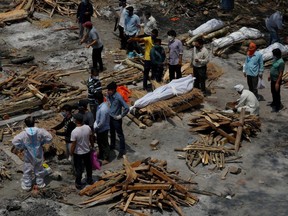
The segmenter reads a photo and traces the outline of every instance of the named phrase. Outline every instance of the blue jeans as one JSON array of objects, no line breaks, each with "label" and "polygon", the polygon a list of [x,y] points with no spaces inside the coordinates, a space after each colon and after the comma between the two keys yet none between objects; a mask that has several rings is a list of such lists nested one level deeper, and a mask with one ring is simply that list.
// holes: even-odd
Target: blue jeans
[{"label": "blue jeans", "polygon": [[269,30],[270,36],[270,45],[276,42],[280,42],[280,40],[279,36],[277,32],[278,31],[274,29],[270,29],[272,30]]},{"label": "blue jeans", "polygon": [[118,137],[120,141],[119,153],[125,154],[125,138],[123,133],[122,124],[122,119],[118,120],[116,120],[111,117],[110,118],[110,134],[111,144],[110,142],[111,148],[115,148],[116,138],[116,131],[118,136]]}]

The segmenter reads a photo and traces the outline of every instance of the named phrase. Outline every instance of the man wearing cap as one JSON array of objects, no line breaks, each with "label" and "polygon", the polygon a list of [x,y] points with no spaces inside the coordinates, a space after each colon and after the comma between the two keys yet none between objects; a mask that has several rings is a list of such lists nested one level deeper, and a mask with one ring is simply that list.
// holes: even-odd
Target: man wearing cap
[{"label": "man wearing cap", "polygon": [[98,33],[96,29],[90,21],[88,21],[83,24],[83,25],[88,31],[80,42],[81,44],[85,42],[87,42],[86,48],[90,48],[91,47],[93,48],[92,53],[93,68],[98,69],[101,71],[103,71],[103,65],[102,58],[101,54],[103,49],[103,45]]},{"label": "man wearing cap", "polygon": [[76,128],[72,131],[71,136],[71,140],[72,144],[71,149],[71,155],[73,155],[75,171],[76,178],[75,183],[75,187],[78,189],[82,189],[84,185],[81,180],[82,180],[83,166],[83,162],[86,169],[87,178],[86,181],[87,184],[91,184],[93,183],[92,174],[92,166],[90,156],[90,148],[94,148],[94,144],[93,135],[91,129],[88,125],[83,125],[83,115],[79,113],[73,115],[76,124]]},{"label": "man wearing cap", "polygon": [[80,23],[79,24],[79,30],[80,28],[79,35],[80,41],[83,37],[83,35],[84,29],[83,24],[88,21],[91,21],[91,18],[93,14],[93,7],[89,0],[82,0],[78,7],[77,12],[77,18],[76,22]]},{"label": "man wearing cap", "polygon": [[262,79],[264,70],[264,65],[262,55],[260,52],[256,51],[257,49],[256,44],[252,42],[251,42],[248,49],[247,56],[245,60],[245,62],[243,66],[243,72],[245,77],[247,77],[247,83],[250,91],[254,93],[257,99],[258,98],[259,98],[258,94],[258,90],[257,88],[258,84],[258,80],[259,78]]},{"label": "man wearing cap", "polygon": [[[127,42],[127,40],[138,35],[138,34],[140,30],[140,19],[138,15],[134,14],[134,8],[131,6],[127,6],[126,9],[127,12],[125,17],[124,26],[124,31],[126,39],[126,44]],[[127,45],[127,48],[128,52],[133,52],[131,51],[135,50],[139,53],[140,53],[140,49],[138,47],[137,42],[132,42]]]},{"label": "man wearing cap", "polygon": [[237,84],[239,85],[234,86],[234,89],[240,94],[240,98],[237,100],[236,105],[234,111],[241,112],[241,108],[245,108],[245,111],[250,112],[250,114],[257,115],[259,115],[259,102],[256,97],[251,91],[244,89],[244,86],[241,84]]},{"label": "man wearing cap", "polygon": [[108,98],[110,105],[110,134],[111,138],[110,149],[115,149],[116,135],[116,131],[120,141],[119,154],[117,158],[117,159],[121,159],[125,153],[126,148],[125,145],[125,138],[123,133],[122,124],[122,118],[127,115],[129,111],[129,107],[126,103],[121,95],[116,91],[117,87],[116,83],[115,82],[111,82],[111,83],[107,85],[108,94]]}]

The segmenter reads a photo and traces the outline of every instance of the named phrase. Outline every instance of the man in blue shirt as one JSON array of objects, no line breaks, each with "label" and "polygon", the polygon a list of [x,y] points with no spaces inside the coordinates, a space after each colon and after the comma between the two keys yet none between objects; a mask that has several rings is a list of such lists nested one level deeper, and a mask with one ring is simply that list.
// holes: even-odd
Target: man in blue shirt
[{"label": "man in blue shirt", "polygon": [[104,102],[104,98],[102,92],[97,92],[95,95],[95,99],[98,105],[96,115],[96,119],[94,123],[94,129],[97,135],[97,143],[99,147],[99,157],[102,161],[102,165],[109,163],[109,156],[110,152],[108,138],[108,132],[110,128],[110,119],[108,103]]},{"label": "man in blue shirt", "polygon": [[119,154],[117,158],[117,159],[121,159],[125,153],[125,138],[123,133],[122,124],[122,118],[127,115],[129,111],[129,107],[126,103],[121,95],[116,91],[117,87],[116,83],[115,82],[111,82],[107,87],[108,93],[108,99],[110,103],[110,134],[111,138],[110,149],[115,149],[116,135],[116,131],[120,141]]},{"label": "man in blue shirt", "polygon": [[258,80],[259,78],[262,79],[264,69],[264,65],[263,61],[262,54],[255,50],[257,49],[257,48],[255,43],[251,42],[249,45],[249,46],[246,59],[243,68],[243,72],[245,77],[247,77],[247,81],[248,85],[250,91],[253,92],[257,99],[259,100],[257,85],[258,87]]}]

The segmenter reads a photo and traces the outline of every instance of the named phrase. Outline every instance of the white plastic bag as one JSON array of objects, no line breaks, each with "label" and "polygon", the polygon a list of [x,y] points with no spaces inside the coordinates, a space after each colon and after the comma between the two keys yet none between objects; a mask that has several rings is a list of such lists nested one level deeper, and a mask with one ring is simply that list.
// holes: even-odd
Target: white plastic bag
[{"label": "white plastic bag", "polygon": [[258,83],[257,88],[260,89],[264,89],[265,88],[265,84],[263,79],[259,78],[258,81]]}]

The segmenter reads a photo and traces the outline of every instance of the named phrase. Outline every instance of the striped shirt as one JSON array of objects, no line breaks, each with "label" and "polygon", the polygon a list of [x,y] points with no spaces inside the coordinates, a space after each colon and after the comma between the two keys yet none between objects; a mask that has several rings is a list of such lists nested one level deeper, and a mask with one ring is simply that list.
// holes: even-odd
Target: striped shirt
[{"label": "striped shirt", "polygon": [[94,94],[97,92],[101,92],[102,90],[101,83],[98,77],[89,77],[88,82],[87,80],[88,94],[88,100],[89,104],[96,104],[94,97]]}]

